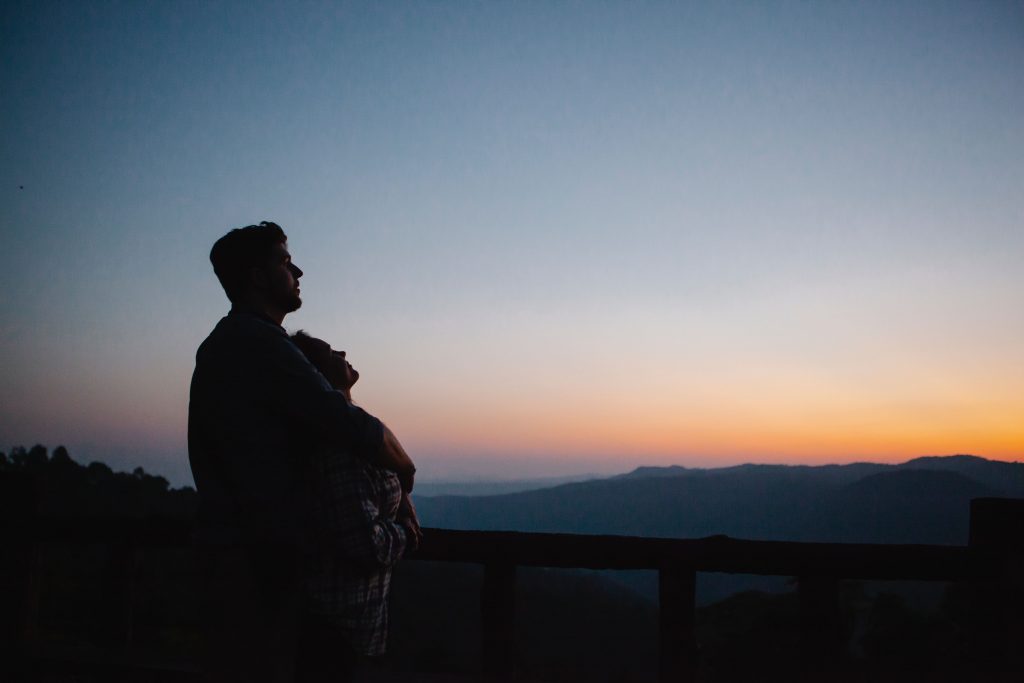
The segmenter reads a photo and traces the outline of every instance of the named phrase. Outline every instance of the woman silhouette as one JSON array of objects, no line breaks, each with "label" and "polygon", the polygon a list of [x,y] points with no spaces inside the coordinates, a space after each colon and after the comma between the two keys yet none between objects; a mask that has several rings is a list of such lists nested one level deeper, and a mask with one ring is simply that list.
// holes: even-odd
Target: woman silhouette
[{"label": "woman silhouette", "polygon": [[[388,598],[392,566],[406,553],[417,547],[421,534],[415,510],[396,474],[344,452],[327,448],[315,449],[308,461],[311,522],[313,545],[306,572],[305,613],[298,658],[299,681],[348,680],[356,666],[384,655],[388,629]],[[291,340],[338,391],[351,401],[351,388],[360,376],[347,360],[345,351],[336,351],[326,342],[299,331]]]}]

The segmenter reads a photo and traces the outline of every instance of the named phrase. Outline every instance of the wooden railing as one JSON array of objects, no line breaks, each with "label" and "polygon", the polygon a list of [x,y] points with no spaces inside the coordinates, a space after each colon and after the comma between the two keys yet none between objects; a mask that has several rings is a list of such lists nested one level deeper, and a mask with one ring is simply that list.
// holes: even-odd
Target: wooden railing
[{"label": "wooden railing", "polygon": [[[698,539],[682,539],[425,529],[423,544],[411,559],[482,564],[485,569],[481,592],[482,660],[485,673],[501,680],[513,671],[516,566],[525,566],[621,570],[652,569],[659,573],[660,680],[691,681],[695,676],[697,645],[694,631],[696,573],[703,572],[791,576],[797,578],[805,656],[808,668],[825,667],[838,656],[843,637],[839,612],[839,583],[840,579],[954,581],[970,583],[974,587],[977,637],[1001,657],[1022,649],[1022,548],[1024,544],[1024,500],[978,499],[971,502],[971,539],[967,546],[813,543],[741,540],[720,536]],[[51,520],[24,520],[5,529],[6,547],[21,547],[17,584],[21,587],[21,608],[7,624],[7,642],[22,643],[28,652],[38,636],[39,575],[38,546],[44,542],[104,544],[110,551],[105,591],[110,613],[105,635],[112,651],[125,652],[133,639],[134,577],[140,554],[145,548],[189,546],[191,529],[187,524],[141,520],[113,520],[100,525]]]}]

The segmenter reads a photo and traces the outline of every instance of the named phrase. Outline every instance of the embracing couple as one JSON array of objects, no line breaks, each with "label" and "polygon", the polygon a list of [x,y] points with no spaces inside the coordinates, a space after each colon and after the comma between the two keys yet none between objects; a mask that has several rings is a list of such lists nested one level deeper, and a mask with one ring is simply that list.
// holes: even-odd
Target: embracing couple
[{"label": "embracing couple", "polygon": [[416,548],[422,535],[410,497],[416,467],[388,427],[351,401],[351,389],[359,376],[344,355],[326,342],[301,332],[289,336],[282,327],[284,317],[301,306],[299,280],[303,273],[291,260],[284,231],[272,222],[233,230],[216,242],[209,257],[232,307],[199,348],[191,386],[188,431],[189,457],[200,503],[196,540],[203,567],[204,673],[207,681],[345,681],[354,671],[384,652],[387,635],[387,602],[391,568],[402,555]]}]

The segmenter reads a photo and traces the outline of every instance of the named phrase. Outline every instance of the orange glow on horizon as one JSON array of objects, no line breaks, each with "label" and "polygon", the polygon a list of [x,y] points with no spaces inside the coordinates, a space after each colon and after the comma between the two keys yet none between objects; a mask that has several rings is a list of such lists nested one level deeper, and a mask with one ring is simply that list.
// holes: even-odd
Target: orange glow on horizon
[{"label": "orange glow on horizon", "polygon": [[654,402],[576,396],[573,401],[545,401],[497,407],[488,401],[446,406],[442,421],[416,420],[412,412],[396,416],[396,424],[434,451],[443,452],[446,445],[464,453],[491,453],[554,454],[566,458],[619,460],[629,464],[729,465],[744,462],[816,464],[862,461],[900,462],[920,456],[970,454],[997,460],[1019,460],[1024,452],[1024,405],[1002,400],[924,404],[898,399],[872,402],[857,398],[830,401],[791,397],[773,402],[676,400],[657,407]]}]

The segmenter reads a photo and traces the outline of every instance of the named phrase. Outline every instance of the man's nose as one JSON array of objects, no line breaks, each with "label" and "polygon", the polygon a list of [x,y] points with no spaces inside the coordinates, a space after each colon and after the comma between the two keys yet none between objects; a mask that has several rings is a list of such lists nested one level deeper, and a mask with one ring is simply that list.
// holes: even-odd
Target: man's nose
[{"label": "man's nose", "polygon": [[303,271],[297,266],[293,263],[290,263],[289,265],[293,275],[293,277],[298,278],[302,277]]}]

